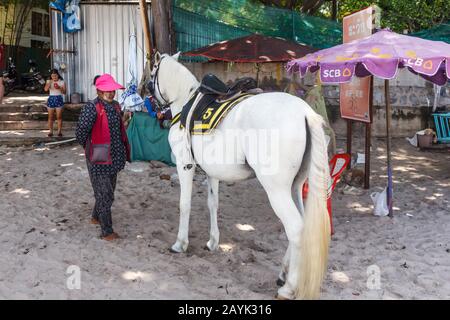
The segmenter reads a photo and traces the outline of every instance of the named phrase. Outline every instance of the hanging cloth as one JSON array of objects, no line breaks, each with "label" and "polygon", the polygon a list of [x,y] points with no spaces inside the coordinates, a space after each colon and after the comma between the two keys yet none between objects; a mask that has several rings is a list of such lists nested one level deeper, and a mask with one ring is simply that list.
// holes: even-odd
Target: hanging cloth
[{"label": "hanging cloth", "polygon": [[144,106],[144,102],[141,96],[137,92],[137,63],[136,44],[137,40],[136,35],[132,34],[129,40],[128,63],[126,90],[121,96],[119,100],[123,111],[132,111],[130,112],[142,111],[142,107]]}]

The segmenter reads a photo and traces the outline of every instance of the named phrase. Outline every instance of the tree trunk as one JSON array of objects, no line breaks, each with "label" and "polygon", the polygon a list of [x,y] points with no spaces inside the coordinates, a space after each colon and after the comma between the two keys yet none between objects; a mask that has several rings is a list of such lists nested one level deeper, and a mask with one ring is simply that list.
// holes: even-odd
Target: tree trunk
[{"label": "tree trunk", "polygon": [[23,29],[32,8],[32,1],[29,1],[22,5],[21,6],[16,23],[15,34],[14,49],[14,53],[13,55],[15,60],[17,58],[18,50],[22,36]]},{"label": "tree trunk", "polygon": [[332,20],[336,21],[337,19],[337,0],[332,0]]},{"label": "tree trunk", "polygon": [[161,53],[167,53],[172,54],[173,51],[171,43],[171,36],[170,32],[171,28],[170,23],[171,0],[153,0],[151,8],[152,10],[154,31],[155,35],[155,45],[157,50]]}]

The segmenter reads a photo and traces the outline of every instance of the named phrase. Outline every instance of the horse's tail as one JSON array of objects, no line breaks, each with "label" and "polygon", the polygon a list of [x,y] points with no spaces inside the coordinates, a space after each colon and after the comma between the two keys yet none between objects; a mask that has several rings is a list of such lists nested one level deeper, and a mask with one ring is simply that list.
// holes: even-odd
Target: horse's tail
[{"label": "horse's tail", "polygon": [[296,299],[317,299],[320,295],[320,288],[327,269],[328,251],[330,239],[330,222],[327,207],[327,203],[328,181],[330,177],[326,141],[323,126],[324,122],[323,118],[314,112],[308,112],[306,117],[310,138],[309,149],[310,155],[310,162],[308,176],[308,184],[309,188],[305,206],[304,225],[302,232],[300,249],[301,253],[300,260],[299,281],[296,294]]}]

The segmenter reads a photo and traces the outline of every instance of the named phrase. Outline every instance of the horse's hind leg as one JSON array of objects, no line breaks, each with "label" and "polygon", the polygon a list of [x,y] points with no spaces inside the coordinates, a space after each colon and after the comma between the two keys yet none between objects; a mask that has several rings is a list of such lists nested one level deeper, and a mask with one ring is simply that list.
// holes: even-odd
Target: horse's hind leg
[{"label": "horse's hind leg", "polygon": [[[303,195],[302,189],[305,182],[307,178],[308,169],[305,161],[303,161],[299,172],[292,186],[292,196],[299,212],[303,216],[304,212]],[[286,275],[289,270],[290,247],[288,245],[288,248],[283,259],[282,267],[278,278],[276,283],[280,286],[283,286],[286,280]]]},{"label": "horse's hind leg", "polygon": [[180,186],[180,214],[179,229],[176,243],[171,247],[171,251],[176,253],[185,252],[187,249],[189,242],[188,237],[189,223],[189,219],[191,207],[191,200],[193,179],[195,168],[191,168],[190,170],[186,170],[181,166],[177,165],[177,171],[179,176]]},{"label": "horse's hind leg", "polygon": [[207,248],[212,251],[217,250],[219,243],[219,231],[217,221],[218,203],[219,199],[218,195],[219,187],[219,180],[214,178],[208,177],[208,206],[210,213],[210,239],[207,243]]},{"label": "horse's hind leg", "polygon": [[286,275],[288,274],[289,268],[290,249],[289,245],[288,247],[282,261],[282,267],[277,280],[277,285],[281,287],[285,284],[286,280]]},{"label": "horse's hind leg", "polygon": [[290,188],[284,188],[279,185],[265,182],[260,179],[268,195],[272,207],[282,223],[284,227],[289,243],[286,260],[288,260],[289,271],[284,284],[278,291],[279,296],[290,299],[294,299],[298,281],[298,274],[300,259],[300,242],[301,232],[303,225],[303,221],[295,204],[291,196],[291,192]]},{"label": "horse's hind leg", "polygon": [[[302,190],[303,186],[307,178],[307,173],[308,167],[304,164],[307,162],[303,161],[299,172],[292,186],[292,196],[299,212],[303,217],[304,211],[303,197]],[[289,270],[290,256],[290,248],[288,245],[285,255],[283,259],[282,267],[278,278],[277,283],[279,286],[283,286],[286,280],[286,276]]]}]

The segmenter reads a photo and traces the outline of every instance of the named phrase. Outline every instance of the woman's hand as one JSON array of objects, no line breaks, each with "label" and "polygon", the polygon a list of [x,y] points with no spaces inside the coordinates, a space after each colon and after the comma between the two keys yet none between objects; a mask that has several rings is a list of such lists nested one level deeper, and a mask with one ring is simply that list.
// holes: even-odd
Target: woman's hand
[{"label": "woman's hand", "polygon": [[51,80],[47,80],[44,88],[44,91],[47,91],[45,92],[49,91],[50,85]]}]

